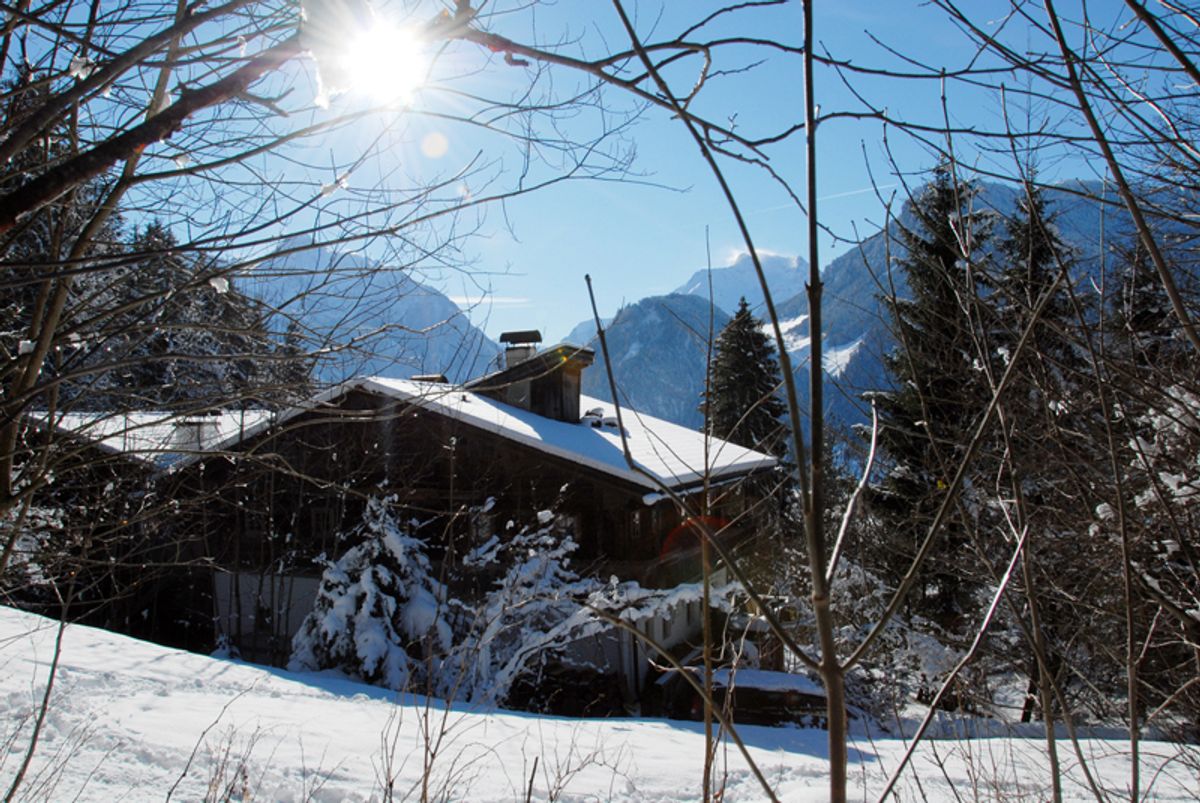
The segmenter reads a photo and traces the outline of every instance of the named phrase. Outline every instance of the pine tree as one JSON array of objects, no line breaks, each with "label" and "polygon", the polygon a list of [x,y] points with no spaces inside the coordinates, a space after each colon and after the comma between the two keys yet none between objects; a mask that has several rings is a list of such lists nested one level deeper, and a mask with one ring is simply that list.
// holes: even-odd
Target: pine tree
[{"label": "pine tree", "polygon": [[[64,269],[63,260],[72,252],[90,219],[100,207],[105,189],[102,178],[80,184],[56,202],[28,215],[0,243],[0,359],[0,386],[7,386],[13,373],[22,369],[18,360],[41,335],[42,323],[52,295],[62,281],[78,281],[77,274],[87,275],[97,262],[119,251],[120,216],[110,216],[79,250],[84,261]],[[69,128],[63,120],[0,166],[0,192],[10,192],[58,161],[69,156]],[[11,130],[43,105],[50,93],[50,84],[28,64],[3,84],[3,99],[0,103],[0,130]],[[69,328],[69,320],[55,329],[56,345],[63,345],[62,333]],[[57,368],[49,363],[38,368],[47,379]],[[87,311],[75,309],[68,317],[83,317]]]},{"label": "pine tree", "polygon": [[[1094,616],[1107,589],[1096,587],[1098,563],[1094,559],[1079,560],[1096,546],[1079,535],[1086,530],[1086,511],[1095,505],[1078,504],[1090,496],[1088,480],[1081,477],[1080,466],[1102,465],[1104,456],[1094,448],[1095,441],[1072,433],[1095,430],[1088,425],[1094,412],[1086,361],[1071,339],[1079,324],[1069,293],[1073,256],[1057,234],[1054,217],[1040,188],[1030,180],[1024,185],[1013,214],[1006,220],[995,252],[999,262],[990,305],[996,324],[991,334],[996,376],[1015,359],[991,451],[985,463],[998,488],[998,498],[988,506],[995,530],[1026,536],[1020,586],[1027,579],[1031,585],[1023,589],[1029,626],[1038,625],[1036,637],[1052,676],[1059,674],[1078,624]],[[1034,650],[1029,649],[1024,669],[1030,680],[1023,720],[1029,721],[1038,698],[1040,673]],[[1026,340],[1018,358],[1015,351],[1022,336]],[[1002,657],[1007,664],[1014,652],[1009,648]],[[1090,600],[1087,607],[1077,605],[1079,599]],[[999,516],[1001,506],[1007,506],[1007,516]],[[1041,692],[1049,703],[1048,685]]]},{"label": "pine tree", "polygon": [[[885,299],[899,346],[883,360],[895,390],[876,395],[880,426],[877,440],[889,470],[873,495],[873,509],[882,526],[870,567],[895,584],[904,576],[944,496],[946,488],[966,450],[976,417],[982,411],[988,392],[977,368],[978,339],[972,312],[978,297],[969,262],[989,236],[988,222],[970,208],[977,190],[954,177],[951,164],[941,163],[909,209],[916,224],[900,229],[899,236],[905,255],[898,261],[909,290],[909,299]],[[927,557],[910,602],[915,612],[951,626],[965,610],[970,589],[960,569],[969,548],[971,522],[958,513],[945,522],[933,554]]]},{"label": "pine tree", "polygon": [[718,336],[713,363],[711,389],[702,410],[706,413],[706,425],[710,435],[780,457],[786,454],[788,446],[787,427],[782,421],[787,408],[777,394],[781,382],[780,371],[774,347],[762,330],[763,322],[750,312],[746,299],[742,298],[737,312]]},{"label": "pine tree", "polygon": [[97,273],[79,287],[79,307],[103,311],[91,321],[81,324],[84,346],[63,366],[82,375],[63,389],[80,404],[109,409],[159,408],[177,406],[259,406],[265,392],[277,385],[276,378],[290,363],[268,335],[259,303],[239,293],[231,280],[218,266],[180,248],[172,232],[158,220],[137,231],[128,245],[129,259],[117,268]]},{"label": "pine tree", "polygon": [[327,562],[314,607],[295,635],[289,669],[302,672],[336,668],[362,680],[397,690],[425,691],[436,680],[438,657],[447,655],[453,644],[450,603],[445,586],[433,577],[423,541],[403,531],[389,509],[393,499],[370,497],[360,522],[338,538],[353,544],[337,562]]}]

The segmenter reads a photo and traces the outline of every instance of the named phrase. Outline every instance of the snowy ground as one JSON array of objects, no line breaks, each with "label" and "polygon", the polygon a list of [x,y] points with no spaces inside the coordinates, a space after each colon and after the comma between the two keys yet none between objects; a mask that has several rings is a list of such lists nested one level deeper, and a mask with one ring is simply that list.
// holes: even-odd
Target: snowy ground
[{"label": "snowy ground", "polygon": [[[699,724],[649,719],[575,720],[444,707],[329,676],[295,674],[180,652],[74,625],[65,630],[62,656],[40,747],[16,800],[196,800],[209,796],[282,801],[382,799],[386,776],[392,775],[397,799],[420,799],[422,776],[428,776],[430,798],[479,801],[525,800],[532,774],[534,800],[697,800],[703,737]],[[904,783],[901,800],[1047,799],[1043,744],[1031,731],[1023,737],[1008,735],[969,739],[941,738],[925,743]],[[0,606],[0,795],[7,791],[20,766],[53,653],[57,626],[52,622]],[[738,730],[782,801],[824,800],[827,796],[825,732],[816,730],[744,726]],[[1143,788],[1153,800],[1195,800],[1200,793],[1200,753],[1165,742],[1147,742],[1143,749]],[[874,799],[904,751],[904,740],[884,734],[859,732],[851,749],[852,799]],[[1129,770],[1128,745],[1119,739],[1088,738],[1081,745],[1096,778],[1117,800],[1124,796]],[[731,744],[722,753],[728,800],[758,800],[766,797]],[[1068,799],[1092,799],[1074,756],[1063,756]]]}]

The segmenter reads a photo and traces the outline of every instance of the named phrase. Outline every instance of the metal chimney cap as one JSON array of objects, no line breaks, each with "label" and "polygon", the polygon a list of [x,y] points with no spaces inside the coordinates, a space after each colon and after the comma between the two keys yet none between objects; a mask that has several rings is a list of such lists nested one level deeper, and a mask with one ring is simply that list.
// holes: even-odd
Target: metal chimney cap
[{"label": "metal chimney cap", "polygon": [[516,345],[538,343],[542,342],[542,336],[538,330],[521,330],[505,332],[500,335],[499,342],[512,346]]}]

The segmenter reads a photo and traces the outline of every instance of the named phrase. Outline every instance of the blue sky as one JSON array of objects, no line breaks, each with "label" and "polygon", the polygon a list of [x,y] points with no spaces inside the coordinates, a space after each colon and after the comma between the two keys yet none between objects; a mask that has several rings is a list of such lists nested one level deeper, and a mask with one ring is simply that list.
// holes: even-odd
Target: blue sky
[{"label": "blue sky", "polygon": [[[492,337],[509,328],[537,328],[554,341],[590,314],[583,275],[592,275],[602,315],[611,315],[624,303],[673,289],[706,264],[706,226],[714,267],[728,264],[745,249],[723,198],[682,124],[653,107],[620,135],[619,146],[636,150],[631,181],[571,181],[512,199],[460,223],[470,234],[453,254],[471,269],[425,273],[427,279],[470,306],[471,317]],[[456,109],[454,93],[501,94],[529,85],[530,69],[508,65],[468,43],[456,43],[441,53],[430,86],[416,95],[406,119],[386,121],[394,150],[385,153],[410,175],[422,178],[451,175],[473,159],[487,165],[497,187],[522,168],[520,148],[499,135],[424,113]],[[843,240],[826,237],[821,242],[821,265],[850,247],[848,241],[878,229],[885,214],[872,182],[883,196],[903,197],[902,180],[915,184],[936,159],[929,148],[893,129],[884,148],[882,126],[876,121],[837,118],[820,126],[818,181],[821,221]],[[927,4],[911,0],[817,3],[816,35],[832,56],[878,67],[904,64],[888,47],[929,64],[955,69],[968,63],[975,53],[966,37]],[[753,134],[772,132],[802,118],[800,59],[744,50],[722,66],[739,66],[766,57],[754,70],[713,81],[693,107],[716,120],[736,119],[737,130]],[[565,53],[596,55],[604,48],[628,45],[611,5],[599,0],[569,0],[539,6],[533,14],[514,2],[515,12],[488,18],[485,28],[520,41],[566,40]],[[727,161],[725,166],[760,250],[787,255],[806,254],[805,216],[764,171]],[[854,77],[854,88],[894,116],[937,126],[943,121],[938,80],[886,80]],[[750,16],[718,32],[775,37],[797,45],[801,38],[801,4],[794,3]],[[950,84],[948,101],[952,124],[998,126],[1000,121],[998,94]],[[653,29],[668,32],[719,4],[699,2],[638,3],[638,29],[648,40]],[[770,149],[771,164],[801,195],[806,184],[802,133]],[[862,109],[835,71],[825,68],[818,75],[817,99],[823,112]],[[600,125],[600,114],[587,110],[563,124],[568,134],[584,139]],[[962,138],[954,144],[963,162],[994,168],[1004,159],[975,150]],[[1066,162],[1043,166],[1043,176],[1053,179],[1088,174],[1085,166]],[[563,69],[552,72],[555,90],[565,94],[584,79]],[[614,90],[603,101],[616,113],[631,108],[629,99]],[[993,8],[998,21],[1009,3],[973,1],[972,12]],[[692,76],[681,68],[669,75],[677,92],[690,85]],[[528,168],[530,178],[553,176],[556,166],[535,164]],[[1092,3],[1092,13],[1116,10],[1119,2]]]}]

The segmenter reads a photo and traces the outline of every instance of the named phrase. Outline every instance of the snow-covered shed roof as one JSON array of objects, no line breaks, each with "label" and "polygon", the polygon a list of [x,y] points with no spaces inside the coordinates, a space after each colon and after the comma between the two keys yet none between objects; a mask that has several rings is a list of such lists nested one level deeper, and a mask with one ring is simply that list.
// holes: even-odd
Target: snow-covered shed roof
[{"label": "snow-covered shed roof", "polygon": [[[705,475],[706,459],[710,481],[722,481],[776,465],[775,458],[622,406],[622,416],[632,460],[645,474],[630,468],[626,461],[612,403],[581,395],[580,409],[598,413],[586,415],[578,424],[554,420],[454,385],[380,377],[354,378],[324,391],[304,405],[281,414],[275,421],[281,422],[308,411],[316,410],[356,389],[408,403],[546,453],[588,467],[653,491],[660,491],[660,483],[674,490],[701,484]],[[213,443],[212,449],[228,448],[268,427],[271,422],[265,420],[255,427],[235,432],[226,440]]]},{"label": "snow-covered shed roof", "polygon": [[29,417],[39,426],[49,425],[55,430],[92,443],[105,451],[154,467],[166,467],[190,455],[214,448],[219,444],[236,439],[241,434],[259,427],[271,417],[267,410],[238,410],[198,414],[184,414],[166,411],[113,412],[109,411],[55,413],[35,412]]}]

